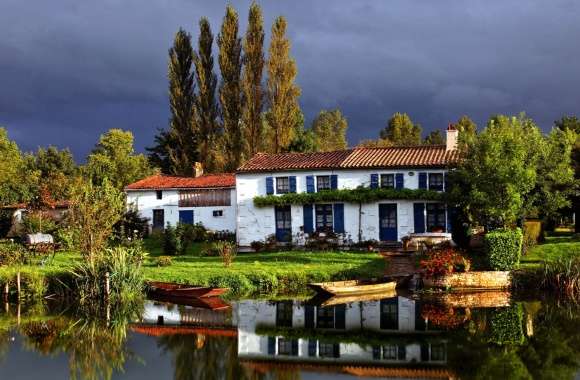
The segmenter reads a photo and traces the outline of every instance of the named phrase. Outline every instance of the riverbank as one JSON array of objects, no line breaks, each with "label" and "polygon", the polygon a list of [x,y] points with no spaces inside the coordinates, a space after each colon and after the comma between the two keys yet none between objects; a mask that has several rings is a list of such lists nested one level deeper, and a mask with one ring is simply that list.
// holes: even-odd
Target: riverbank
[{"label": "riverbank", "polygon": [[[199,256],[201,245],[195,243],[185,255],[171,256],[171,266],[158,266],[158,259],[163,254],[158,242],[147,239],[145,247],[149,254],[142,267],[146,281],[164,281],[230,288],[232,294],[239,295],[262,293],[272,294],[281,293],[297,293],[304,292],[307,283],[334,280],[340,280],[352,278],[370,278],[383,276],[385,268],[384,259],[376,253],[368,252],[318,252],[296,251],[248,253],[239,253],[229,268],[225,268],[220,257]],[[70,274],[70,268],[82,260],[80,254],[73,252],[60,252],[44,264],[24,265],[16,267],[0,267],[0,285],[9,280],[14,291],[16,274],[20,271],[24,292],[34,295],[43,294],[47,289],[47,280],[61,278]]]}]

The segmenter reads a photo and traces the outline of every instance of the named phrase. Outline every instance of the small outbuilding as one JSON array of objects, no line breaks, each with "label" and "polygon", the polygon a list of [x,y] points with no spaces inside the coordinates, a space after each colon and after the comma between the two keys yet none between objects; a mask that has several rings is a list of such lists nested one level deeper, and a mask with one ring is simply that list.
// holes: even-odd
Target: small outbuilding
[{"label": "small outbuilding", "polygon": [[174,226],[178,223],[195,224],[200,223],[210,230],[236,232],[236,188],[235,177],[233,173],[215,174],[202,175],[195,177],[172,176],[159,174],[148,177],[129,185],[125,188],[128,207],[135,207],[140,215],[149,220],[151,229],[162,230],[168,224]]}]

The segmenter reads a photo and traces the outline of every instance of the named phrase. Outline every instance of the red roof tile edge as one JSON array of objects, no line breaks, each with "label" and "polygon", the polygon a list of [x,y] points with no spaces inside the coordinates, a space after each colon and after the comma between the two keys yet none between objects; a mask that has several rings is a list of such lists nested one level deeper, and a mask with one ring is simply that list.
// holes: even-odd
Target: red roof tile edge
[{"label": "red roof tile edge", "polygon": [[235,173],[220,173],[218,174],[210,174],[197,177],[190,177],[174,176],[159,174],[148,177],[129,185],[125,187],[125,190],[151,190],[174,189],[201,188],[231,188],[235,187]]}]

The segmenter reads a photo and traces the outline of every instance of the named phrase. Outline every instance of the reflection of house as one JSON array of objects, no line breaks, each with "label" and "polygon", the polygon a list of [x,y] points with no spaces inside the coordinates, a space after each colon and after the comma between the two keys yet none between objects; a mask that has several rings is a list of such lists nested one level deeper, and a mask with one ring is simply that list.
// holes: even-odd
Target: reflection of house
[{"label": "reflection of house", "polygon": [[368,301],[324,307],[311,306],[295,301],[272,302],[256,301],[241,301],[235,307],[238,329],[238,353],[241,359],[262,360],[272,360],[343,363],[376,364],[417,364],[440,365],[446,363],[446,343],[429,330],[421,317],[420,308],[415,301],[402,297],[394,297],[377,301]]},{"label": "reflection of house", "polygon": [[127,196],[127,205],[136,207],[141,217],[149,219],[151,227],[157,229],[162,229],[168,224],[175,226],[178,222],[190,224],[202,223],[206,228],[216,231],[227,231],[234,232],[236,228],[235,201],[236,201],[235,178],[233,174],[214,174],[195,177],[181,177],[161,175],[154,175],[129,185],[125,189]]},{"label": "reflection of house", "polygon": [[272,235],[279,241],[287,241],[294,237],[300,243],[299,235],[331,231],[354,240],[374,240],[388,242],[398,241],[409,233],[450,232],[449,214],[445,204],[435,200],[426,199],[424,193],[417,193],[416,197],[399,197],[395,194],[392,198],[366,202],[362,204],[330,200],[311,203],[257,207],[253,199],[258,196],[278,196],[290,193],[312,193],[312,199],[316,199],[315,193],[336,190],[351,190],[361,187],[376,189],[390,189],[394,191],[423,190],[444,191],[448,167],[455,164],[458,158],[457,143],[457,130],[451,125],[447,132],[447,145],[375,148],[359,148],[330,152],[270,154],[257,154],[239,168],[236,174],[238,226],[237,233],[239,246],[249,246],[252,241],[263,240]]}]

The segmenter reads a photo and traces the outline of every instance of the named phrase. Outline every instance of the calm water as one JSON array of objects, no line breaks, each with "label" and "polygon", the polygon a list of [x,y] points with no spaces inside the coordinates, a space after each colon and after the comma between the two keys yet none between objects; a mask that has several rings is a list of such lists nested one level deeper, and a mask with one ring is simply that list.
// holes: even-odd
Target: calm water
[{"label": "calm water", "polygon": [[5,304],[0,313],[0,379],[157,379],[332,379],[363,378],[560,379],[580,378],[580,309],[576,306],[536,300],[514,301],[508,293],[497,292],[462,297],[454,295],[424,298],[401,296],[341,304],[331,300],[288,300],[281,301],[251,300],[185,305],[148,301],[133,315],[110,313],[110,320],[78,316],[84,314],[58,305],[34,305],[28,308]]}]

